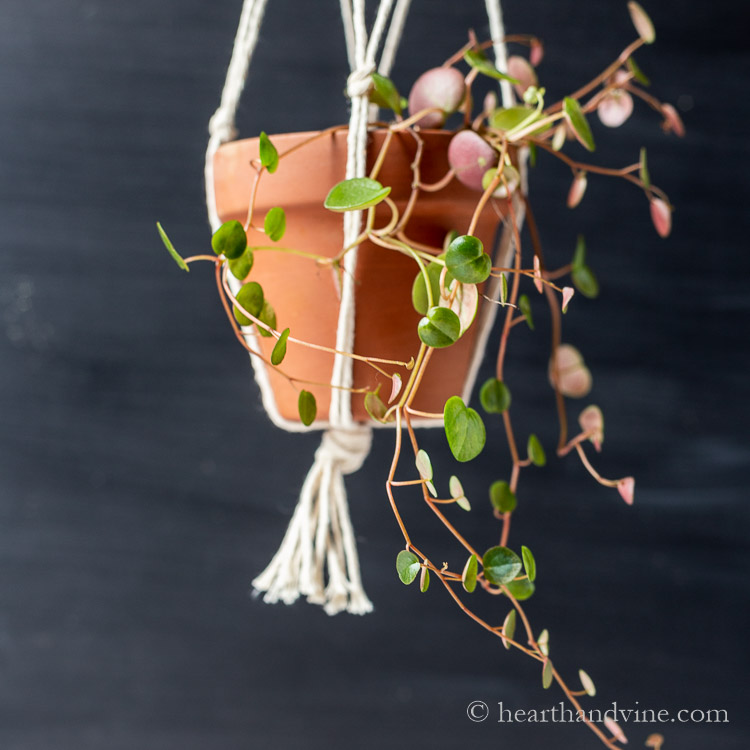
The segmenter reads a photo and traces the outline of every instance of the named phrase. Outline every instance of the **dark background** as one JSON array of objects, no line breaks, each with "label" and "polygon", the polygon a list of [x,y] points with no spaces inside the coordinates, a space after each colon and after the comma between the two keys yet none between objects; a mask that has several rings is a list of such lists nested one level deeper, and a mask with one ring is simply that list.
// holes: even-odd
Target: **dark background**
[{"label": "dark background", "polygon": [[[377,608],[370,617],[328,616],[312,605],[268,606],[248,596],[250,582],[277,549],[318,438],[281,433],[263,416],[249,364],[228,330],[207,268],[182,275],[164,253],[153,226],[159,218],[185,253],[208,247],[201,168],[208,120],[217,104],[242,2],[194,0],[4,0],[0,8],[0,674],[0,749],[15,750],[456,747],[596,748],[588,730],[572,725],[497,724],[496,704],[525,709],[556,706],[561,694],[542,691],[537,666],[473,627],[436,586],[423,596],[397,582],[392,561],[402,542],[382,491],[392,437],[380,432],[364,470],[347,480],[366,587]],[[648,732],[664,731],[667,749],[745,748],[748,602],[748,310],[746,93],[749,70],[741,3],[660,1],[647,4],[659,30],[657,44],[636,55],[659,96],[678,105],[689,129],[684,141],[662,135],[656,115],[642,106],[619,132],[595,127],[601,164],[625,165],[647,145],[652,176],[676,204],[674,235],[664,242],[652,231],[643,195],[621,182],[596,180],[574,216],[563,206],[570,174],[548,158],[530,180],[543,241],[554,262],[568,262],[578,231],[584,231],[603,290],[598,301],[574,300],[564,337],[581,348],[594,372],[594,399],[605,411],[608,438],[598,464],[603,474],[637,476],[635,507],[592,482],[573,458],[525,474],[511,542],[534,549],[540,571],[537,596],[527,604],[537,629],[550,628],[556,667],[572,679],[581,666],[598,682],[598,707],[728,709],[729,724],[627,725],[632,747],[642,747]],[[333,2],[271,2],[239,115],[241,135],[317,128],[345,120],[345,53],[337,4]],[[555,99],[598,72],[633,36],[624,0],[506,2],[508,31],[536,33],[548,42],[541,78]],[[415,2],[393,76],[402,89],[461,45],[470,26],[487,36],[482,2]],[[544,384],[547,332],[538,306],[539,330],[513,336],[508,373],[519,432],[538,431],[549,450],[556,439],[553,403]],[[503,454],[480,457],[466,487],[476,509],[461,527],[480,543],[494,543],[484,499],[488,483],[509,471]],[[413,512],[425,522],[419,545],[438,559],[452,547],[433,519]],[[494,707],[489,721],[472,725],[465,706],[475,699]],[[433,458],[450,459],[438,432],[422,437]],[[506,610],[495,599],[484,607],[499,622]]]}]

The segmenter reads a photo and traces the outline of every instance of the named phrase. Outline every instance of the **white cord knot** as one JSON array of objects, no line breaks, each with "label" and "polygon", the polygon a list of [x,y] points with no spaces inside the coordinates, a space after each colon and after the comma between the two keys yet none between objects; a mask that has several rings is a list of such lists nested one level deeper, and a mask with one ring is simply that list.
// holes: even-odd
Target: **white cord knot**
[{"label": "white cord knot", "polygon": [[372,74],[377,69],[373,63],[368,63],[363,66],[353,71],[349,76],[347,80],[347,87],[346,92],[349,99],[367,95],[372,85]]},{"label": "white cord knot", "polygon": [[372,437],[372,432],[371,428],[350,429],[332,428],[323,433],[321,444],[315,454],[317,460],[327,458],[332,460],[336,467],[345,475],[351,474],[359,470],[370,452]]},{"label": "white cord knot", "polygon": [[226,143],[233,140],[237,136],[237,131],[234,125],[233,113],[220,107],[210,119],[208,129],[210,136],[218,138],[221,143]]}]

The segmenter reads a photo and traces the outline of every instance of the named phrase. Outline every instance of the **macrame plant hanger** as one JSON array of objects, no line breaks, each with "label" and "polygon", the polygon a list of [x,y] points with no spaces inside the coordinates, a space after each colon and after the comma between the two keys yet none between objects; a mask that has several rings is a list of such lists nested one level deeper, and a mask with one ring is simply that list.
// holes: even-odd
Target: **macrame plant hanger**
[{"label": "macrame plant hanger", "polygon": [[[335,354],[331,378],[332,390],[328,422],[308,427],[280,416],[264,362],[250,356],[265,409],[274,424],[289,431],[325,430],[313,464],[302,487],[299,500],[279,550],[264,571],[253,580],[254,590],[264,593],[264,601],[292,604],[301,594],[331,615],[344,610],[357,615],[372,611],[372,605],[362,585],[355,539],[348,508],[343,476],[358,471],[369,453],[373,428],[354,421],[351,408],[352,359],[344,354]],[[411,0],[380,0],[373,27],[368,35],[365,17],[365,0],[340,0],[350,72],[347,82],[347,94],[352,104],[347,140],[346,179],[366,176],[368,123],[377,110],[369,105],[368,95],[373,71],[389,76]],[[222,224],[216,209],[213,167],[217,148],[236,137],[235,115],[256,43],[267,0],[245,0],[219,106],[209,123],[209,139],[205,163],[205,182],[208,216],[213,232]],[[336,351],[352,353],[354,341],[355,297],[354,271],[358,260],[356,248],[346,253],[346,272],[343,276],[336,340]],[[486,304],[479,322],[479,330],[463,396],[468,400],[496,314],[496,305]],[[497,69],[505,72],[507,64],[500,0],[485,0]],[[344,213],[343,247],[352,244],[360,232],[362,212]],[[507,226],[502,233],[498,254],[504,258],[512,246],[512,233]],[[507,81],[501,81],[501,96],[504,107],[513,105],[513,93]],[[495,300],[499,294],[500,280],[494,278],[486,294]],[[517,221],[523,220],[523,202],[513,197]],[[243,333],[251,344],[257,339],[253,328],[244,328]],[[230,275],[233,293],[237,292],[241,283]],[[524,193],[526,178],[525,162],[522,158],[521,171]],[[385,34],[379,65],[375,59]],[[440,426],[434,419],[418,426]]]}]

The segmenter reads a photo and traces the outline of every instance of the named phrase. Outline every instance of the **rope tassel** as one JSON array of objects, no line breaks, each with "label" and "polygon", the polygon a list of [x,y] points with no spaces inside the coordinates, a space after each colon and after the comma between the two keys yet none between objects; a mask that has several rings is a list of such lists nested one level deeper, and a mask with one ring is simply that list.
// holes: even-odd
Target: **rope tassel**
[{"label": "rope tassel", "polygon": [[357,549],[348,509],[344,475],[356,472],[362,465],[370,450],[372,435],[371,428],[346,429],[334,428],[324,433],[313,464],[304,482],[298,503],[279,549],[266,569],[253,580],[253,587],[258,592],[264,592],[264,601],[270,603],[283,602],[290,605],[302,594],[311,603],[322,605],[327,614],[333,615],[345,610],[353,614],[367,614],[373,607],[362,586]]}]

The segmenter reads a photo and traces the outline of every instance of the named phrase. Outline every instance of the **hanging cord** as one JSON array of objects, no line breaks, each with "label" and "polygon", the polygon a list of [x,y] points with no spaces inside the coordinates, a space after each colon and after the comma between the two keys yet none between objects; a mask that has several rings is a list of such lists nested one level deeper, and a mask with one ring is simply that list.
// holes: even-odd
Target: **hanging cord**
[{"label": "hanging cord", "polygon": [[[502,72],[507,72],[507,51],[505,43],[505,31],[500,3],[500,0],[486,0],[486,8],[497,69]],[[514,97],[512,88],[510,83],[505,80],[500,80],[501,98],[504,108],[512,107],[514,103]]]}]

